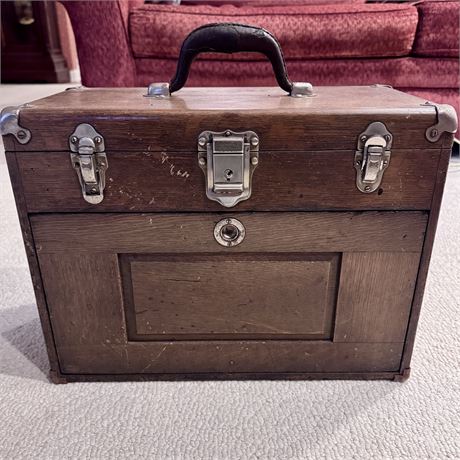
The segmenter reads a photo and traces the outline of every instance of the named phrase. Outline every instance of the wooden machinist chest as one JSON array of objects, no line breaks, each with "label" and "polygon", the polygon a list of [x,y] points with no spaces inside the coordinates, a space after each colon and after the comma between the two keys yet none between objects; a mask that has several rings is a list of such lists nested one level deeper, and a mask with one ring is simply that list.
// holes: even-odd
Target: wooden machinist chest
[{"label": "wooden machinist chest", "polygon": [[[142,88],[104,89],[76,88],[2,113],[2,133],[54,381],[121,379],[230,378],[330,378],[403,379],[407,376],[456,122],[455,112],[449,106],[433,104],[384,86],[352,87],[317,87],[289,82],[275,39],[260,29],[233,25],[211,26],[195,30],[184,43],[177,73],[170,85],[163,84]],[[213,41],[213,48],[222,51],[264,51],[272,62],[280,88],[181,88],[193,59],[190,43],[199,39],[202,52]],[[262,35],[264,49],[256,48]]]}]

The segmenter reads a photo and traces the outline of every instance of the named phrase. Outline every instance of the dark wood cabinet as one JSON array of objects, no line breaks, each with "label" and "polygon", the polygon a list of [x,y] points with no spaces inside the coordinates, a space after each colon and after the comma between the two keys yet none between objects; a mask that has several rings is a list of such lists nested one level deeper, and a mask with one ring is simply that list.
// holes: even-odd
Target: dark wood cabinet
[{"label": "dark wood cabinet", "polygon": [[69,81],[69,72],[62,51],[60,42],[55,2],[41,1],[0,1],[2,30],[1,38],[2,56],[1,78],[3,83],[61,83]]},{"label": "dark wood cabinet", "polygon": [[[404,380],[407,376],[453,136],[439,124],[440,113],[454,125],[446,106],[426,105],[424,100],[381,86],[365,87],[318,87],[312,99],[289,97],[276,88],[186,88],[171,97],[148,99],[143,88],[96,89],[78,88],[43,99],[20,109],[18,128],[3,137],[50,358],[53,379],[57,382],[114,379],[347,378]],[[238,136],[247,129],[259,148],[250,197],[231,208],[209,198],[207,181],[220,165],[239,177],[237,148],[248,150]],[[390,160],[378,189],[364,194],[357,186],[357,157],[364,134],[376,123],[385,124],[393,141]],[[207,131],[214,131],[213,143],[209,142],[206,179],[202,171],[201,148]],[[104,187],[99,200],[93,200],[98,187]],[[383,136],[370,137],[377,147]]]}]

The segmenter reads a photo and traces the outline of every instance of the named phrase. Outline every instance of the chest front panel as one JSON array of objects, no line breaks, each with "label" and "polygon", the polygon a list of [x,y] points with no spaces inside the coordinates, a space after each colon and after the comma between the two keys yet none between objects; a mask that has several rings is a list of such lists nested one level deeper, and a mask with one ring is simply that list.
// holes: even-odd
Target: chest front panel
[{"label": "chest front panel", "polygon": [[[57,349],[63,373],[116,373],[339,372],[345,367],[350,372],[395,372],[400,363],[427,219],[424,212],[376,213],[237,213],[233,215],[245,226],[245,238],[240,245],[224,248],[214,238],[214,228],[223,215],[206,214],[54,215],[32,217],[32,223]],[[363,239],[363,235],[372,233],[376,228],[379,234],[378,240]]]}]

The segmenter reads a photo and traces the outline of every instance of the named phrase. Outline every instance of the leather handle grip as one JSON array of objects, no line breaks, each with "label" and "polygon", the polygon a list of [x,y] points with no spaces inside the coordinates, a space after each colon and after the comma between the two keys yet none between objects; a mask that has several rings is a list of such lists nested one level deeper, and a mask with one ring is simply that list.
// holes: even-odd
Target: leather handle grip
[{"label": "leather handle grip", "polygon": [[209,52],[217,52],[231,54],[241,52],[258,52],[264,54],[271,62],[277,82],[283,90],[291,94],[293,89],[293,84],[288,77],[285,63],[280,45],[272,34],[262,28],[241,24],[230,23],[207,24],[196,29],[189,34],[184,41],[181,48],[175,76],[171,79],[169,89],[170,93],[177,91],[183,87],[187,80],[192,62],[200,53]]}]

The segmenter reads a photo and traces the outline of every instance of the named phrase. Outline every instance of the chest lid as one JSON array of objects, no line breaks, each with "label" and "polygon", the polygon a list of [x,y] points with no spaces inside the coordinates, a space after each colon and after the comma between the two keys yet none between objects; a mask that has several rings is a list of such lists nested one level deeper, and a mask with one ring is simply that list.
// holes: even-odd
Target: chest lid
[{"label": "chest lid", "polygon": [[[106,151],[186,151],[195,152],[198,135],[204,131],[255,131],[260,139],[260,151],[356,150],[358,136],[373,122],[382,122],[393,136],[393,148],[440,148],[443,144],[443,134],[455,132],[456,124],[455,112],[450,106],[436,105],[385,86],[375,85],[359,87],[315,87],[313,97],[291,97],[278,88],[186,88],[167,98],[148,98],[144,88],[76,88],[27,104],[15,110],[8,108],[2,114],[2,132],[7,150],[19,151],[69,151],[69,138],[79,124],[87,123],[104,136]],[[17,136],[26,133],[22,140]]]}]

